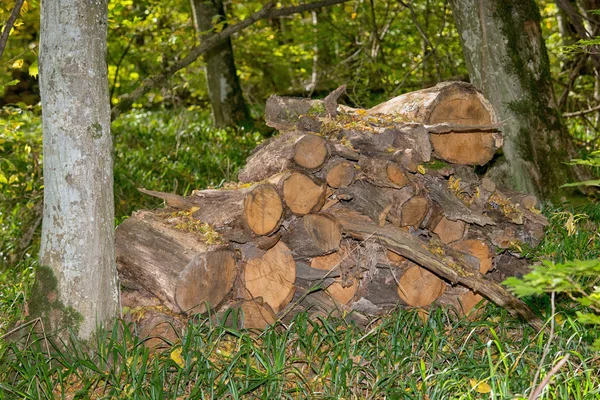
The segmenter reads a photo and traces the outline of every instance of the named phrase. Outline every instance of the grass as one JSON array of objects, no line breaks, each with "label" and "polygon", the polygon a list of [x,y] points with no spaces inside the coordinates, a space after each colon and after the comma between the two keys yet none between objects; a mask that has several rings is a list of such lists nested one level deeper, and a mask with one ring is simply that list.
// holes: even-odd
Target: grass
[{"label": "grass", "polygon": [[[287,326],[279,324],[259,333],[225,327],[205,316],[194,316],[178,339],[161,352],[151,352],[135,335],[135,327],[119,320],[111,331],[102,331],[93,343],[83,344],[74,339],[60,347],[47,346],[43,336],[29,335],[19,342],[0,342],[0,399],[105,398],[162,399],[194,398],[209,399],[278,399],[282,398],[355,399],[524,399],[531,393],[534,376],[539,369],[542,380],[557,362],[569,354],[569,359],[541,394],[543,399],[600,399],[600,354],[590,346],[600,335],[599,331],[578,323],[575,312],[582,308],[564,296],[556,303],[555,332],[551,338],[546,331],[539,334],[494,305],[486,305],[475,321],[457,317],[451,310],[437,309],[423,322],[415,311],[400,309],[372,323],[366,332],[335,317],[310,321],[301,313]],[[220,185],[235,178],[238,168],[261,135],[255,132],[212,129],[206,115],[198,115],[195,111],[131,112],[113,124],[115,139],[115,196],[118,221],[135,209],[157,207],[161,202],[137,193],[137,187],[185,194],[196,188]],[[541,246],[527,251],[530,258],[556,260],[600,258],[600,205],[592,203],[578,207],[565,206],[543,210],[551,222]],[[34,120],[15,128],[14,135],[24,134],[31,152],[12,144],[5,156],[23,173],[21,181],[0,187],[1,195],[20,205],[21,213],[36,196],[29,193],[41,184],[31,165],[32,154],[39,150]],[[2,270],[0,294],[0,331],[6,331],[8,319],[21,317],[35,268],[35,256],[29,256]],[[10,214],[0,203],[4,236],[3,254],[10,254],[10,245],[22,230],[19,214]],[[550,322],[552,310],[549,296],[524,299]],[[27,253],[36,254],[35,237]],[[18,131],[31,126],[31,133]],[[20,137],[14,136],[13,144],[18,144]]]},{"label": "grass", "polygon": [[[213,324],[209,318],[195,317],[177,342],[161,353],[152,353],[133,335],[131,326],[118,321],[111,332],[103,332],[92,345],[92,351],[87,353],[75,339],[68,350],[51,349],[48,356],[44,341],[38,338],[23,349],[13,343],[3,347],[0,357],[0,398],[102,398],[167,399],[186,398],[220,399],[257,398],[265,399],[306,398],[335,399],[410,399],[419,398],[440,399],[523,398],[529,394],[533,375],[539,366],[547,337],[513,320],[504,310],[488,305],[479,321],[467,321],[441,309],[435,310],[424,323],[415,311],[398,310],[389,316],[374,322],[370,330],[366,332],[335,318],[323,318],[313,322],[300,313],[288,326],[276,325],[261,333],[242,331]],[[568,353],[571,358],[546,389],[542,399],[594,399],[600,397],[600,358],[587,347],[591,334],[567,315],[559,327],[542,368],[543,374]]]}]

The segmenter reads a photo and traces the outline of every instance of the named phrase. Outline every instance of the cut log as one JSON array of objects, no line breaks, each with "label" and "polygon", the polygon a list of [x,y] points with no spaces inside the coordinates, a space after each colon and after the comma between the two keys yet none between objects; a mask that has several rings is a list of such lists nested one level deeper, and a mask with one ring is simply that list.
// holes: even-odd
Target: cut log
[{"label": "cut log", "polygon": [[490,103],[471,84],[460,82],[443,82],[431,88],[405,94],[389,100],[370,109],[369,114],[391,114],[403,120],[424,123],[431,133],[431,141],[435,155],[443,160],[460,164],[470,164],[483,165],[491,159],[496,151],[502,144],[501,136],[494,131],[497,127],[497,119]]},{"label": "cut log", "polygon": [[325,180],[329,186],[336,189],[349,186],[353,182],[355,175],[355,169],[354,164],[348,161],[335,160],[333,163],[329,164],[325,167]]},{"label": "cut log", "polygon": [[293,172],[283,179],[282,190],[285,203],[294,214],[301,215],[318,212],[325,203],[326,185],[316,182],[305,174],[298,172]]},{"label": "cut log", "polygon": [[396,157],[401,157],[402,154],[409,154],[413,161],[417,163],[429,162],[431,158],[432,149],[428,131],[422,124],[399,124],[393,127],[375,128],[376,135],[372,129],[346,129],[342,130],[339,136],[341,141],[350,143],[352,147],[363,156],[381,159],[392,159]]},{"label": "cut log", "polygon": [[289,247],[295,256],[301,258],[314,257],[332,253],[338,249],[341,241],[341,227],[334,217],[328,214],[322,213],[320,214],[309,214],[294,220],[283,234],[282,239]]},{"label": "cut log", "polygon": [[207,311],[207,307],[216,307],[226,296],[231,291],[237,273],[235,260],[231,251],[218,251],[208,253],[202,256],[194,258],[180,273],[176,284],[175,299],[178,306],[182,311],[188,314],[195,313],[203,313]]},{"label": "cut log", "polygon": [[491,103],[471,84],[462,82],[442,82],[433,87],[404,94],[389,100],[372,108],[368,112],[372,114],[392,114],[402,118],[406,121],[420,122],[427,125],[431,125],[445,122],[463,125],[485,125],[497,122]]},{"label": "cut log", "polygon": [[395,204],[394,199],[385,189],[379,188],[365,181],[358,181],[346,188],[342,188],[338,190],[338,194],[348,195],[351,199],[348,203],[350,207],[368,216],[379,225],[383,226],[390,211]]},{"label": "cut log", "polygon": [[[348,304],[353,298],[358,288],[358,281],[353,278],[351,283],[345,286],[341,279],[337,279],[334,283],[328,286],[325,290],[331,297],[341,304]],[[338,251],[327,255],[316,257],[311,260],[311,267],[317,269],[325,270],[329,271],[334,268],[339,267],[342,262],[342,256]]]},{"label": "cut log", "polygon": [[314,100],[303,98],[282,97],[275,95],[271,95],[267,100],[265,108],[265,118],[267,126],[272,127],[280,131],[301,130],[319,132],[321,124],[319,118],[327,116],[324,100]]},{"label": "cut log", "polygon": [[[427,250],[427,246],[408,233],[391,225],[379,227],[352,210],[337,205],[330,210],[342,225],[345,234],[358,238],[376,240],[386,247],[392,250],[454,284],[461,284],[485,296],[498,305],[504,307],[511,313],[522,317],[536,329],[542,329],[543,323],[527,305],[513,295],[505,288],[499,284],[483,279],[478,271],[473,273],[469,267],[460,260],[449,261]],[[457,265],[458,269],[451,266]]]},{"label": "cut log", "polygon": [[226,317],[223,322],[225,326],[233,327],[235,329],[239,329],[241,328],[263,330],[276,321],[275,314],[268,304],[263,303],[262,298],[256,298],[258,299],[242,300],[232,304],[228,308],[229,312],[222,313],[221,318]]},{"label": "cut log", "polygon": [[254,235],[269,235],[278,229],[283,213],[283,205],[280,197],[273,185],[265,184],[259,184],[243,189],[228,189],[214,190],[214,189],[194,191],[191,196],[186,198],[173,194],[139,189],[145,194],[164,199],[168,205],[180,209],[184,209],[192,213],[193,218],[203,223],[210,224],[216,231],[224,236],[229,240],[243,243],[252,239]]},{"label": "cut log", "polygon": [[454,132],[443,134],[431,134],[430,138],[432,143],[435,155],[440,159],[457,164],[480,165],[484,165],[492,159],[495,153],[499,149],[497,134],[486,132]]},{"label": "cut log", "polygon": [[258,182],[264,180],[271,176],[284,171],[298,169],[305,171],[313,171],[322,167],[328,159],[329,155],[325,139],[319,136],[298,131],[291,131],[279,135],[269,139],[255,149],[253,153],[246,159],[246,165],[239,173],[239,182],[244,183]]},{"label": "cut log", "polygon": [[401,212],[401,226],[410,226],[414,228],[418,228],[425,217],[429,209],[428,201],[426,197],[418,195],[413,197],[402,205]]},{"label": "cut log", "polygon": [[442,295],[446,288],[445,282],[429,271],[417,265],[413,265],[400,277],[397,288],[399,297],[407,304],[414,307],[425,307],[431,304]]},{"label": "cut log", "polygon": [[[215,308],[222,302],[232,287],[235,274],[235,265],[232,254],[222,245],[208,245],[200,234],[177,228],[181,223],[180,218],[169,218],[170,214],[164,213],[162,217],[147,211],[135,212],[116,229],[116,244],[117,266],[122,285],[135,289],[143,288],[158,297],[168,307],[177,313],[189,311],[190,306],[201,305],[198,311],[203,312],[201,303],[206,302]],[[186,302],[179,304],[178,293],[187,293]],[[199,281],[190,281],[181,277],[191,276],[200,277]]]},{"label": "cut log", "polygon": [[244,269],[243,285],[252,298],[262,297],[263,301],[271,307],[275,313],[281,311],[291,300],[294,294],[295,288],[294,284],[296,273],[296,265],[290,250],[282,241],[264,253],[256,252],[261,255],[247,260]]},{"label": "cut log", "polygon": [[450,220],[443,216],[433,230],[440,238],[443,243],[448,244],[459,240],[463,238],[465,231],[466,224],[462,220],[454,221]]},{"label": "cut log", "polygon": [[451,245],[455,249],[471,255],[475,257],[479,260],[479,271],[481,274],[485,274],[493,268],[492,254],[488,245],[481,240],[473,239],[466,239]]},{"label": "cut log", "polygon": [[399,189],[407,185],[410,182],[401,167],[390,161],[375,159],[368,157],[360,157],[359,162],[360,171],[359,178],[367,181],[375,186],[387,188],[397,188]]},{"label": "cut log", "polygon": [[486,215],[483,215],[468,208],[448,187],[448,181],[440,181],[429,176],[424,176],[426,186],[429,192],[429,197],[441,207],[446,218],[453,220],[460,220],[472,224],[476,224],[481,226],[488,225],[495,225],[495,222],[491,218]]},{"label": "cut log", "polygon": [[325,139],[319,136],[307,134],[305,135],[297,141],[294,147],[294,160],[297,165],[309,171],[318,169],[323,166],[329,155]]}]

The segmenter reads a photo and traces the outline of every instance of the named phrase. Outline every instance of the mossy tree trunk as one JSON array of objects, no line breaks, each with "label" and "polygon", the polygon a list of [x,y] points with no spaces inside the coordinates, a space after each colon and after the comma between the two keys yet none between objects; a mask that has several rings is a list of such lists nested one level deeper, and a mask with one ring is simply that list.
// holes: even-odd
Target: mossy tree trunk
[{"label": "mossy tree trunk", "polygon": [[481,90],[494,107],[499,118],[503,122],[504,143],[503,154],[488,171],[489,176],[502,186],[534,194],[546,200],[556,194],[561,184],[576,179],[572,168],[564,164],[573,154],[571,140],[556,105],[551,83],[547,51],[541,34],[539,10],[534,0],[450,0],[471,82]]},{"label": "mossy tree trunk", "polygon": [[[220,44],[214,47],[205,53],[204,58],[206,65],[206,72],[207,86],[215,124],[220,127],[231,126],[236,126],[249,120],[249,114],[240,84],[235,64],[231,39],[227,38]],[[191,0],[196,28],[202,38],[211,33],[217,24],[224,23],[225,13],[222,0]],[[223,28],[228,25],[224,24]]]},{"label": "mossy tree trunk", "polygon": [[45,331],[72,328],[81,339],[91,339],[98,325],[108,325],[119,313],[119,292],[114,245],[113,164],[106,57],[108,0],[89,1],[81,0],[55,0],[42,2],[41,15],[40,64],[40,86],[42,105],[44,172],[44,211],[38,273],[30,304],[31,317],[41,316],[45,321]]}]

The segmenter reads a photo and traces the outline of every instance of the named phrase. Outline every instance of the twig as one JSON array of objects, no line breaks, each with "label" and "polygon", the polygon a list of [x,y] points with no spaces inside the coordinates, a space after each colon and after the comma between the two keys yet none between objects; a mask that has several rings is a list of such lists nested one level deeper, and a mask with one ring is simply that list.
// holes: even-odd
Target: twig
[{"label": "twig", "polygon": [[[554,337],[555,321],[555,292],[551,292],[551,310],[550,331],[540,362],[535,375],[533,381],[532,387],[535,387],[540,374],[544,364],[545,359],[550,350],[550,346],[552,342]],[[537,388],[530,396],[527,400],[534,400],[537,396],[533,397],[537,391]]]},{"label": "twig", "polygon": [[1,58],[7,43],[10,33],[17,18],[20,13],[24,0],[17,0],[9,18],[4,26],[4,28],[0,37],[0,58]]},{"label": "twig", "polygon": [[426,43],[431,49],[431,54],[432,52],[436,63],[436,68],[438,80],[441,80],[441,72],[439,64],[439,60],[437,56],[436,46],[433,45],[422,28],[418,21],[417,16],[411,4],[407,4],[404,0],[398,0],[400,4],[406,8],[408,8],[411,14],[412,20],[423,39]]},{"label": "twig", "polygon": [[529,398],[529,400],[534,400],[538,398],[541,394],[543,390],[548,384],[550,380],[562,367],[568,360],[571,354],[566,354],[564,358],[559,361],[552,369],[540,384],[534,391]]},{"label": "twig", "polygon": [[598,111],[600,111],[600,105],[596,106],[586,110],[577,111],[577,112],[565,113],[564,112],[563,117],[567,118],[583,116],[584,115]]},{"label": "twig", "polygon": [[242,21],[236,24],[229,26],[218,33],[214,33],[207,36],[200,45],[192,48],[187,56],[175,63],[158,74],[147,78],[134,91],[127,95],[120,98],[118,104],[111,109],[111,119],[114,120],[123,112],[131,108],[134,102],[152,89],[163,84],[171,76],[176,72],[190,65],[202,55],[234,34],[240,31],[262,19],[268,19],[277,18],[324,7],[344,3],[350,0],[321,0],[315,2],[307,3],[295,6],[280,8],[274,8],[275,2],[269,2],[258,11]]}]

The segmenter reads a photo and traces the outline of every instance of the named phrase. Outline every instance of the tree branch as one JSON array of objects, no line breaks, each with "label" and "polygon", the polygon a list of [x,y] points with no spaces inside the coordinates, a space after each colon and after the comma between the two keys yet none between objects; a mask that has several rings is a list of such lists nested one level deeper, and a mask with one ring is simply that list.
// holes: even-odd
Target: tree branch
[{"label": "tree branch", "polygon": [[200,45],[192,48],[187,56],[164,70],[160,73],[145,79],[142,84],[129,94],[121,97],[119,103],[112,108],[111,113],[112,120],[116,119],[121,113],[130,109],[135,101],[152,89],[162,84],[171,76],[176,72],[188,66],[198,59],[203,54],[229,37],[262,19],[277,18],[329,6],[343,3],[350,0],[322,0],[283,8],[274,8],[275,2],[270,2],[258,11],[242,21],[234,25],[229,26],[218,33],[214,33],[207,36]]},{"label": "tree branch", "polygon": [[595,106],[589,109],[575,112],[567,113],[563,113],[563,117],[567,118],[574,117],[582,116],[591,113],[598,111],[600,111],[600,105]]},{"label": "tree branch", "polygon": [[10,33],[17,18],[20,13],[24,0],[17,0],[12,12],[3,29],[2,34],[0,37],[0,58],[1,58],[7,43]]}]

